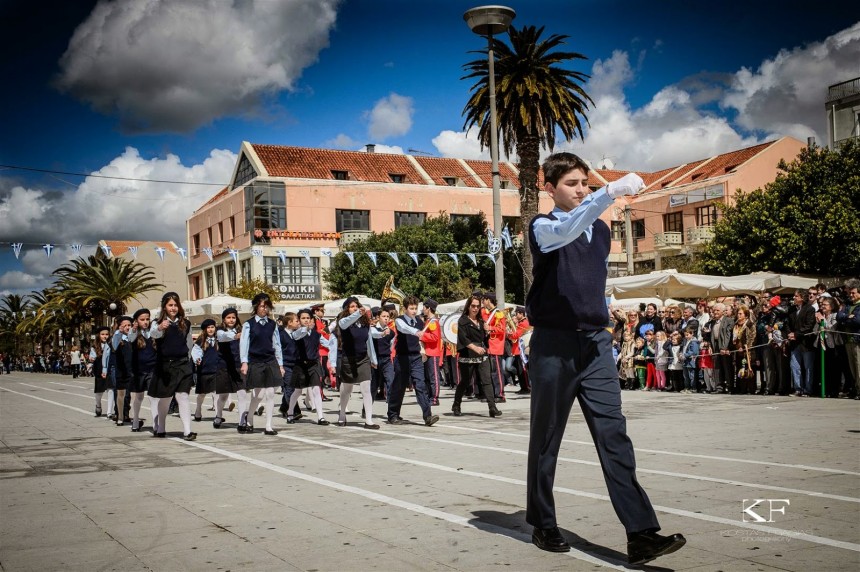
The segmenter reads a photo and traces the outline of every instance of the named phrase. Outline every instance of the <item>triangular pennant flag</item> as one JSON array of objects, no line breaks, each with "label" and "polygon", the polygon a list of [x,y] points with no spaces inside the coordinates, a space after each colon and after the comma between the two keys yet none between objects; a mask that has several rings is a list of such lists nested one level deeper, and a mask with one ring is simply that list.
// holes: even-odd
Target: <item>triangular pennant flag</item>
[{"label": "triangular pennant flag", "polygon": [[505,248],[508,249],[512,248],[512,240],[511,236],[510,231],[506,224],[501,234],[501,239]]},{"label": "triangular pennant flag", "polygon": [[82,248],[82,244],[71,244],[70,247],[74,255],[75,255],[79,256]]},{"label": "triangular pennant flag", "polygon": [[138,251],[138,246],[130,246],[129,249],[132,255],[135,260],[137,259]]},{"label": "triangular pennant flag", "polygon": [[366,252],[367,256],[370,258],[374,265],[375,267],[377,264],[377,253],[375,252]]},{"label": "triangular pennant flag", "polygon": [[187,253],[186,249],[181,247],[177,247],[175,250],[177,254],[179,254],[183,260],[187,260]]},{"label": "triangular pennant flag", "polygon": [[19,258],[23,244],[24,243],[12,243],[11,246],[12,246],[13,252],[17,260]]},{"label": "triangular pennant flag", "polygon": [[233,260],[234,264],[238,264],[238,257],[239,251],[236,249],[228,249],[228,253],[231,257]]},{"label": "triangular pennant flag", "polygon": [[459,265],[459,261],[458,256],[456,253],[447,253],[449,257],[450,257],[454,260],[455,264]]},{"label": "triangular pennant flag", "polygon": [[303,256],[309,265],[312,265],[312,261],[310,255],[310,251],[305,249],[306,250],[299,250],[299,254]]},{"label": "triangular pennant flag", "polygon": [[251,251],[252,256],[257,257],[262,257],[263,252],[262,249],[258,248],[252,248]]},{"label": "triangular pennant flag", "polygon": [[329,257],[329,258],[333,256],[333,251],[329,248],[321,248],[320,251],[321,255]]},{"label": "triangular pennant flag", "polygon": [[212,249],[208,247],[205,247],[200,250],[208,257],[209,261],[213,261],[213,253]]},{"label": "triangular pennant flag", "polygon": [[494,264],[494,265],[497,263],[496,256],[492,254],[486,253],[481,255],[484,256],[490,259]]},{"label": "triangular pennant flag", "polygon": [[44,244],[42,247],[44,251],[45,251],[48,258],[50,258],[51,255],[54,248],[54,244]]},{"label": "triangular pennant flag", "polygon": [[352,252],[344,252],[344,253],[348,258],[353,266],[354,266],[355,262],[354,261],[354,253]]},{"label": "triangular pennant flag", "polygon": [[286,265],[287,252],[286,254],[286,252],[282,250],[277,250],[276,253],[280,260],[282,265]]},{"label": "triangular pennant flag", "polygon": [[157,246],[159,247],[155,247],[155,250],[162,262],[164,261],[164,255],[166,251],[167,250],[163,247]]},{"label": "triangular pennant flag", "polygon": [[417,266],[419,265],[417,253],[408,253],[409,257],[410,256]]},{"label": "triangular pennant flag", "polygon": [[439,262],[438,255],[437,253],[428,253],[432,260],[433,259],[437,266],[438,266]]},{"label": "triangular pennant flag", "polygon": [[474,253],[467,253],[467,255],[472,262],[476,267],[477,265],[476,257]]},{"label": "triangular pennant flag", "polygon": [[111,246],[107,245],[101,245],[100,247],[104,255],[108,258],[110,258],[112,254],[112,250]]},{"label": "triangular pennant flag", "polygon": [[395,252],[389,252],[387,253],[395,262],[395,263],[399,265],[399,258],[397,253]]}]

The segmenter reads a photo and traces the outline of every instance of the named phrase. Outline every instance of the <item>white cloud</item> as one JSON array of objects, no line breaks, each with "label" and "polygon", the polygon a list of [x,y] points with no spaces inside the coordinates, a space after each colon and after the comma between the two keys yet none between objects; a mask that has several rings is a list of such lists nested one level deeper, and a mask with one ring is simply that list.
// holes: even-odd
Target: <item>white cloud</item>
[{"label": "white cloud", "polygon": [[11,291],[25,290],[29,291],[35,288],[39,282],[40,277],[36,276],[20,271],[15,270],[7,272],[0,276],[0,288],[8,289]]},{"label": "white cloud", "polygon": [[730,89],[720,103],[726,108],[737,110],[737,123],[745,129],[765,132],[771,134],[790,135],[800,139],[810,136],[817,136],[820,142],[826,140],[826,119],[824,105],[828,86],[860,75],[860,22],[829,37],[823,41],[788,50],[782,50],[774,57],[763,62],[756,71],[744,68],[736,73]]},{"label": "white cloud", "polygon": [[[403,154],[404,154],[404,150],[399,146],[390,146],[382,144],[375,144],[374,151],[376,153]],[[360,151],[367,152],[366,146],[362,146],[362,147],[356,150]]]},{"label": "white cloud", "polygon": [[55,82],[59,88],[90,104],[101,113],[118,115],[124,130],[187,132],[223,116],[260,113],[265,98],[283,90],[293,90],[303,70],[317,61],[319,53],[327,46],[340,0],[293,0],[289,2],[228,2],[221,0],[119,0],[111,2],[102,0],[76,31],[59,63],[61,71]]},{"label": "white cloud", "polygon": [[413,98],[392,93],[387,97],[380,99],[367,114],[369,120],[368,133],[373,140],[381,140],[391,137],[407,134],[412,126],[412,118],[414,113]]},{"label": "white cloud", "polygon": [[443,157],[448,157],[466,159],[480,159],[489,160],[490,156],[488,148],[482,150],[477,135],[479,129],[472,127],[467,132],[447,130],[443,131],[438,135],[432,139],[432,143]]},{"label": "white cloud", "polygon": [[[26,243],[19,262],[23,269],[12,270],[32,276],[32,281],[18,274],[7,278],[8,272],[0,277],[0,287],[4,286],[3,281],[35,282],[40,288],[49,285],[51,272],[73,256],[67,245],[76,243],[86,245],[82,255],[93,254],[98,240],[171,240],[182,246],[186,243],[185,222],[192,212],[221,188],[188,184],[195,182],[228,182],[237,158],[235,154],[227,150],[215,150],[201,163],[185,166],[175,154],[160,158],[144,159],[133,147],[127,147],[124,152],[93,174],[139,179],[181,181],[176,184],[88,177],[74,190],[60,192],[29,188],[12,184],[6,179],[0,179],[0,241]],[[57,245],[49,260],[39,245],[45,243]]]},{"label": "white cloud", "polygon": [[326,148],[343,149],[352,149],[357,148],[360,144],[359,142],[345,134],[341,133],[334,138],[325,142],[324,145]]}]

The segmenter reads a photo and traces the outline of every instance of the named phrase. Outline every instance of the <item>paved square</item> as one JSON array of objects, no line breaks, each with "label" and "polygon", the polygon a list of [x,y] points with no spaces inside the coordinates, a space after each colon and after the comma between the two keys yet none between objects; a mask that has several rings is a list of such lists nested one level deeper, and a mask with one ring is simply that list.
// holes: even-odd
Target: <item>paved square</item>
[{"label": "paved square", "polygon": [[[212,412],[204,411],[204,422],[193,424],[200,437],[193,443],[182,442],[179,417],[167,419],[168,439],[155,439],[93,416],[92,379],[40,374],[0,375],[0,570],[40,570],[244,570],[385,571],[438,570],[581,570],[626,568],[625,535],[610,505],[590,436],[576,405],[569,424],[556,479],[559,522],[575,549],[569,554],[550,554],[533,547],[524,517],[526,456],[529,412],[528,396],[509,395],[502,418],[489,419],[485,403],[464,402],[464,417],[450,416],[452,391],[442,395],[439,424],[429,429],[420,422],[420,411],[408,393],[403,412],[414,424],[382,427],[380,431],[366,431],[355,412],[346,428],[318,426],[306,419],[290,426],[276,418],[277,437],[236,433],[234,411],[220,430],[211,426]],[[710,571],[767,570],[860,570],[860,405],[859,401],[624,392],[624,408],[637,454],[638,477],[653,502],[665,532],[683,532],[689,541],[683,550],[653,562],[655,569]],[[328,418],[334,422],[338,398],[332,393]],[[353,409],[362,407],[358,392],[349,403]],[[143,408],[147,429],[153,414]]]}]

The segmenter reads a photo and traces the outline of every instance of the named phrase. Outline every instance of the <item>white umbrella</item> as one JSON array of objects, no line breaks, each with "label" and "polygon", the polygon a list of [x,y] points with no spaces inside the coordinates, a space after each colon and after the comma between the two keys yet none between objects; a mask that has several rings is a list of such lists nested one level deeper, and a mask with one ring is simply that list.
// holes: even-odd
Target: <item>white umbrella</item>
[{"label": "white umbrella", "polygon": [[228,308],[234,308],[240,313],[252,313],[252,308],[251,301],[245,299],[222,294],[217,295],[195,301],[195,303],[199,303],[202,309],[203,314],[220,316],[223,311]]}]

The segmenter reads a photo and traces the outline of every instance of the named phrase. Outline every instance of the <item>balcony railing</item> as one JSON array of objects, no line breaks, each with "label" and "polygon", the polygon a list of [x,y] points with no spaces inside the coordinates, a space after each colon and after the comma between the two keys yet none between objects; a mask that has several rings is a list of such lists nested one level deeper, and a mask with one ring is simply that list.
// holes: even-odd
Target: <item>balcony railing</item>
[{"label": "balcony railing", "polygon": [[714,226],[699,226],[693,228],[687,229],[686,234],[687,243],[691,245],[703,244],[712,241],[714,237]]},{"label": "balcony railing", "polygon": [[853,79],[829,86],[828,91],[827,103],[850,96],[860,94],[860,78],[855,78]]},{"label": "balcony railing", "polygon": [[683,232],[664,232],[655,234],[654,243],[656,250],[677,250],[681,248],[683,244]]},{"label": "balcony railing", "polygon": [[358,241],[366,239],[371,236],[372,232],[368,230],[351,230],[347,231],[342,231],[339,242],[339,246],[343,247]]}]

